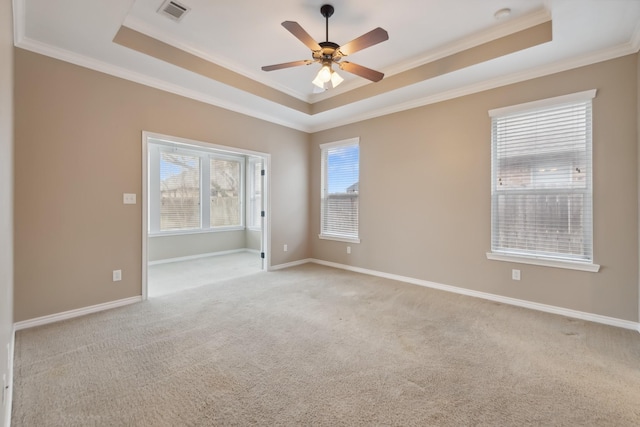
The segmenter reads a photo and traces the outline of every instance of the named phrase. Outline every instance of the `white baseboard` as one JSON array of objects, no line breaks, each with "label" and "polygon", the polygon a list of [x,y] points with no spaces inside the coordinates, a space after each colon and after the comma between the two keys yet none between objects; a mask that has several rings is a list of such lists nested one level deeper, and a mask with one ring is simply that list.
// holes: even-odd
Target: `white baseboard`
[{"label": "white baseboard", "polygon": [[14,324],[15,331],[26,329],[47,324],[78,317],[85,315],[123,306],[143,301],[141,296],[137,296],[127,298],[77,309],[67,311],[18,322]]},{"label": "white baseboard", "polygon": [[640,323],[586,312],[523,300],[447,285],[409,277],[403,276],[362,268],[316,259],[309,259],[308,261],[318,264],[364,274],[381,277],[431,288],[484,299],[511,305],[588,321],[633,330],[640,332]]},{"label": "white baseboard", "polygon": [[244,248],[240,248],[242,249],[237,249],[224,251],[212,252],[180,257],[170,258],[148,262],[148,265],[156,265],[191,260],[209,257],[215,256],[219,256],[237,253],[244,252],[255,252],[259,253],[260,252],[255,250]]},{"label": "white baseboard", "polygon": [[317,261],[313,259],[304,259],[296,261],[275,265],[268,268],[268,271],[273,271],[293,267],[312,262],[313,262]]}]

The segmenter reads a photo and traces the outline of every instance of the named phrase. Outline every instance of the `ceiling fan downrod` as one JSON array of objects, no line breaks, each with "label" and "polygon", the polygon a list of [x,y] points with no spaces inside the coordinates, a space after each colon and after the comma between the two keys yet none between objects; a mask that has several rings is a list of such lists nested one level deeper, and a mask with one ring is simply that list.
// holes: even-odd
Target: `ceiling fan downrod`
[{"label": "ceiling fan downrod", "polygon": [[334,11],[334,7],[332,5],[326,4],[321,7],[321,13],[324,18],[325,16],[326,22],[326,42],[329,42],[328,33],[328,25],[329,18],[333,15]]}]

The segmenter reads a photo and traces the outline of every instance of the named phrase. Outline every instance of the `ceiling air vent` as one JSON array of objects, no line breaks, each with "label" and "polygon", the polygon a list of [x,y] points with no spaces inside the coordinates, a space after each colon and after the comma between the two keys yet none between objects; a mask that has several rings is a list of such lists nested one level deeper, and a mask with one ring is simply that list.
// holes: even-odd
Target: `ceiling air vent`
[{"label": "ceiling air vent", "polygon": [[175,21],[180,21],[184,16],[190,9],[190,8],[173,0],[166,0],[159,9],[158,12],[159,13],[166,16]]}]

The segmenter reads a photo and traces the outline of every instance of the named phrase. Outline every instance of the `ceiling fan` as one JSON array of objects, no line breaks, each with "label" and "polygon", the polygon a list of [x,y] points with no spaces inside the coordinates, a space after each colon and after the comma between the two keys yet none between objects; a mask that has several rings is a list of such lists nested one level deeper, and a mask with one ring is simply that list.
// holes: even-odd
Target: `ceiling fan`
[{"label": "ceiling fan", "polygon": [[297,22],[289,21],[282,22],[282,26],[290,32],[311,50],[313,59],[302,60],[266,66],[261,67],[263,71],[271,71],[304,65],[309,65],[315,62],[321,63],[322,67],[313,82],[318,88],[325,90],[335,87],[344,80],[332,68],[333,63],[337,64],[340,69],[367,79],[374,82],[378,82],[384,77],[383,73],[371,69],[348,61],[340,61],[344,57],[384,41],[388,40],[388,32],[379,27],[341,46],[329,41],[328,30],[328,22],[334,11],[334,6],[325,3],[320,10],[322,15],[326,20],[326,41],[317,43]]}]

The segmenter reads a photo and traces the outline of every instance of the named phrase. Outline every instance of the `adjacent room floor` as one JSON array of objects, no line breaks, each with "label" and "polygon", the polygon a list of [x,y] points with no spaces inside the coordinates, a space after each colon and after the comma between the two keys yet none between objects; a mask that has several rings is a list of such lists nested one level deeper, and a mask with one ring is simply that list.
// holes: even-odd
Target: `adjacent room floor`
[{"label": "adjacent room floor", "polygon": [[151,298],[230,279],[241,277],[262,271],[261,265],[262,261],[258,252],[245,251],[236,253],[213,256],[184,261],[179,261],[148,266],[148,297]]}]

